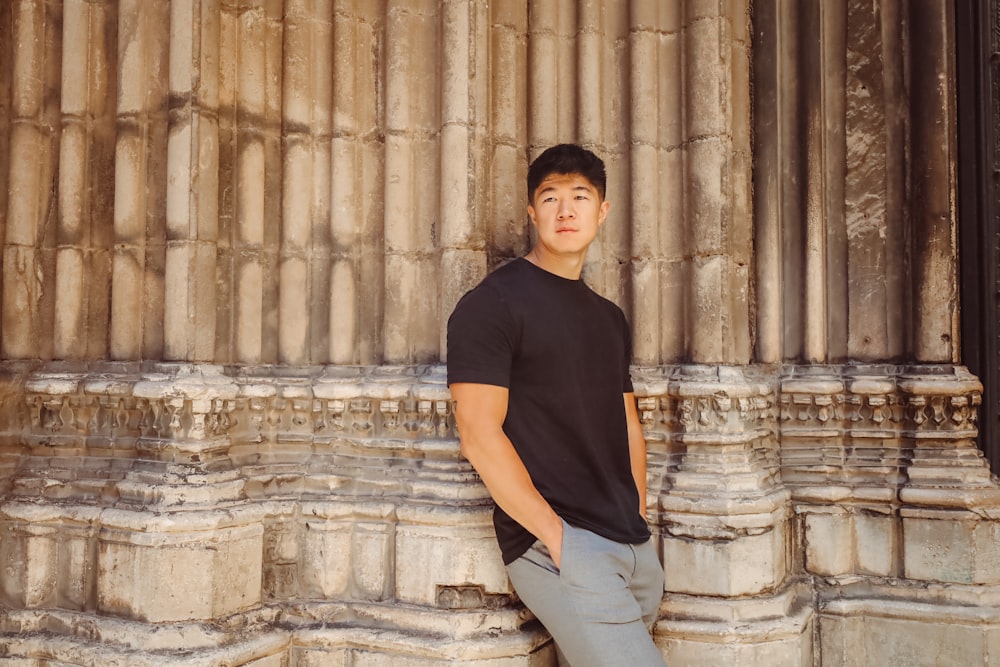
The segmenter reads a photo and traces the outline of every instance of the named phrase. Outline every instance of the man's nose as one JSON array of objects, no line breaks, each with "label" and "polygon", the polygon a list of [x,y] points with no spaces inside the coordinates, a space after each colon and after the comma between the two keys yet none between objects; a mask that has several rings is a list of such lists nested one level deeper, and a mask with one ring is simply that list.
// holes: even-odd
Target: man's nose
[{"label": "man's nose", "polygon": [[558,218],[563,219],[573,217],[574,211],[571,200],[561,200],[559,205],[558,214]]}]

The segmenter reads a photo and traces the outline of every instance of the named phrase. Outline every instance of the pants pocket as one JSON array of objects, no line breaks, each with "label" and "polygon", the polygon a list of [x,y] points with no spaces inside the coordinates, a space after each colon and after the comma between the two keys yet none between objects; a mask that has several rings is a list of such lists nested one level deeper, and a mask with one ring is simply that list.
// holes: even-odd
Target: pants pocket
[{"label": "pants pocket", "polygon": [[631,548],[599,536],[589,531],[566,525],[564,528],[560,581],[566,596],[582,620],[609,623],[628,623],[642,618],[642,611],[628,582],[633,565]]}]

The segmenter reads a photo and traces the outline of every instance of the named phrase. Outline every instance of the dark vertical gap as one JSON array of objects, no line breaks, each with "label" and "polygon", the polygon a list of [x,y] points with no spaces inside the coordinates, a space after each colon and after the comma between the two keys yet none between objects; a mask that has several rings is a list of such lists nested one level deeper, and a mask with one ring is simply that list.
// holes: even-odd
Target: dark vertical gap
[{"label": "dark vertical gap", "polygon": [[1000,9],[998,0],[955,0],[955,32],[958,111],[958,200],[961,308],[962,362],[983,381],[984,389],[979,421],[980,444],[994,471],[1000,470],[1000,300],[998,269],[1000,262],[1000,125]]}]

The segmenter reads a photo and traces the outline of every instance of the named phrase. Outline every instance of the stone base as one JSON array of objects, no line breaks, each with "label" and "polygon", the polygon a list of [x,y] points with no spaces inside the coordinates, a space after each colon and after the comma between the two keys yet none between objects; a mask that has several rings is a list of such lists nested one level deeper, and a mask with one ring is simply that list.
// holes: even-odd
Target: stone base
[{"label": "stone base", "polygon": [[820,592],[819,621],[820,647],[823,663],[840,667],[867,667],[871,665],[890,667],[932,667],[1000,664],[1000,588],[979,586],[915,585],[893,581],[877,584],[867,581],[823,588]]},{"label": "stone base", "polygon": [[541,667],[555,664],[554,651],[548,637],[536,624],[521,627],[527,616],[515,609],[492,611],[429,610],[401,605],[380,605],[312,603],[267,608],[234,616],[214,624],[163,624],[154,626],[87,614],[61,611],[14,611],[0,608],[0,630],[6,639],[0,647],[0,664],[22,666],[150,667],[159,666],[214,667],[221,665],[265,667],[304,666],[427,666],[443,664],[486,667]]},{"label": "stone base", "polygon": [[814,663],[813,653],[814,615],[809,582],[801,581],[775,595],[741,599],[731,599],[696,596],[667,595],[661,607],[661,620],[655,625],[654,636],[669,665],[738,665],[742,667],[812,667]]}]

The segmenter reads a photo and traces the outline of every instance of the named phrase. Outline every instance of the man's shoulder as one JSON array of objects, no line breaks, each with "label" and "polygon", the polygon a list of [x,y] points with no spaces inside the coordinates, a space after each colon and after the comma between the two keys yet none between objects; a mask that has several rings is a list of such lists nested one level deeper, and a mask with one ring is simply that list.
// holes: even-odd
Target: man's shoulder
[{"label": "man's shoulder", "polygon": [[485,300],[504,301],[511,292],[516,292],[524,280],[524,273],[519,261],[515,259],[499,267],[487,275],[474,287],[463,296],[463,301],[472,300],[481,301]]}]

